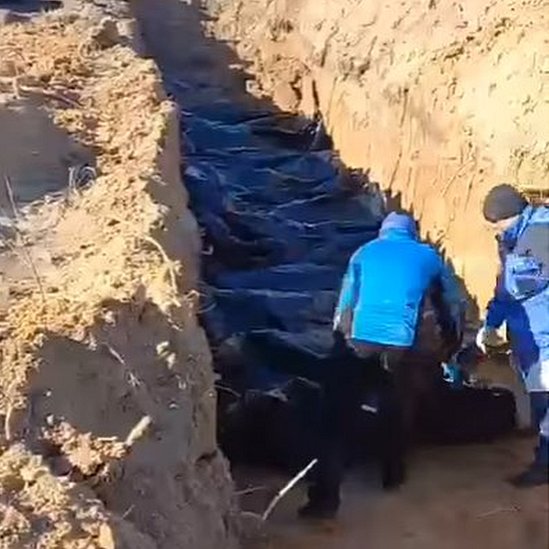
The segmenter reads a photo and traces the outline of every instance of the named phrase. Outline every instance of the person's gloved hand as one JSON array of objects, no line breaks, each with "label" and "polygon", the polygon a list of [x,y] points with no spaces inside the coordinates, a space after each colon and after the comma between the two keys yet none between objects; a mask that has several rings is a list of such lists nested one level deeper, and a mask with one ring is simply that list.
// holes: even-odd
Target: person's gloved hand
[{"label": "person's gloved hand", "polygon": [[487,354],[489,348],[500,347],[504,342],[495,329],[487,326],[483,326],[478,332],[476,338],[476,345],[479,350],[481,350],[483,354]]}]

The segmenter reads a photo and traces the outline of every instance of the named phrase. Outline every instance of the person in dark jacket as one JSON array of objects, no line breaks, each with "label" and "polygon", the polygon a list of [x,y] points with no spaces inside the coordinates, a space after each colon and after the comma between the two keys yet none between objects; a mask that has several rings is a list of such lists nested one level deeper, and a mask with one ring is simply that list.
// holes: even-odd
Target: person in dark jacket
[{"label": "person in dark jacket", "polygon": [[511,479],[514,486],[523,487],[547,484],[549,480],[549,206],[531,206],[523,196],[510,185],[498,185],[489,192],[484,203],[484,217],[500,229],[498,240],[501,265],[494,296],[488,307],[485,323],[477,335],[477,345],[483,351],[492,344],[497,342],[496,330],[506,323],[513,355],[513,362],[517,365],[530,397],[533,420],[539,433],[539,438],[533,462],[523,473]]},{"label": "person in dark jacket", "polygon": [[[365,385],[377,381],[372,379],[382,372],[381,382],[384,386],[377,411],[381,438],[381,456],[383,484],[386,489],[399,486],[405,479],[404,454],[417,403],[443,375],[440,362],[447,359],[458,350],[461,340],[463,305],[456,278],[435,249],[419,240],[416,223],[408,214],[391,213],[385,219],[377,239],[359,248],[351,258],[344,278],[334,319],[335,343],[331,367],[326,368],[325,393],[325,411],[317,464],[307,504],[300,509],[300,517],[327,518],[335,516],[340,503],[340,488],[345,462],[345,449],[363,403]],[[424,329],[434,312],[442,341],[441,347],[432,347],[437,335]]]}]

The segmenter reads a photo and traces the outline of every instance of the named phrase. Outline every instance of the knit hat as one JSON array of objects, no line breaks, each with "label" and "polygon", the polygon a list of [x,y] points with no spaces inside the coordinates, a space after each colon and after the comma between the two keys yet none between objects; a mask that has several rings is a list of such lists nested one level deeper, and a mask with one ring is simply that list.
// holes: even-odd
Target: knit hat
[{"label": "knit hat", "polygon": [[505,220],[518,215],[527,207],[528,203],[521,193],[512,186],[508,184],[502,184],[493,188],[487,195],[484,202],[483,213],[485,218],[489,221],[495,223],[495,222]]}]

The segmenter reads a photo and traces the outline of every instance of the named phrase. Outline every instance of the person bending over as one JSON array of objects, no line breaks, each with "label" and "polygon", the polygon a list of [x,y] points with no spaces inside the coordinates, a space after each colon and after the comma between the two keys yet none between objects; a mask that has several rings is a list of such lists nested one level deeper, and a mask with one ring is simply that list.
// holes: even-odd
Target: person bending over
[{"label": "person bending over", "polygon": [[[461,342],[463,312],[464,308],[456,278],[434,248],[420,241],[415,220],[407,214],[391,213],[383,221],[378,238],[360,247],[351,258],[342,285],[334,319],[334,348],[324,384],[324,410],[317,462],[309,492],[309,501],[298,513],[305,518],[332,518],[340,506],[340,489],[345,463],[345,450],[354,429],[364,396],[364,389],[372,380],[374,363],[381,366],[386,382],[378,411],[381,437],[381,456],[383,485],[387,489],[399,486],[405,479],[404,455],[419,399],[427,397],[442,376],[440,362],[446,360],[457,351]],[[433,313],[441,338],[426,328]],[[437,341],[441,344],[435,347],[432,341]]]},{"label": "person bending over", "polygon": [[489,346],[497,343],[496,330],[506,323],[513,356],[513,364],[517,366],[529,394],[533,419],[539,436],[533,462],[525,471],[509,480],[517,487],[526,487],[547,484],[549,479],[549,206],[533,207],[512,185],[498,185],[490,191],[484,201],[484,217],[499,229],[498,241],[500,260],[500,271],[497,278],[494,296],[488,307],[485,323],[477,335],[477,345],[485,353]]}]

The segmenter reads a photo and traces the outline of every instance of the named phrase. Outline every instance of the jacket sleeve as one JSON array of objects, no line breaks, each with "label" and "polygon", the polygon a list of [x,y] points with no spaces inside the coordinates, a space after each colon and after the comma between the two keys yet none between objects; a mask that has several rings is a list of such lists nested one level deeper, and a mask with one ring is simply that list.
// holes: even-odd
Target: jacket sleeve
[{"label": "jacket sleeve", "polygon": [[505,283],[504,272],[508,247],[503,240],[498,243],[498,253],[500,261],[500,270],[497,277],[493,298],[488,305],[486,316],[485,325],[490,328],[499,329],[506,319],[508,313],[511,297],[506,290]]},{"label": "jacket sleeve", "polygon": [[497,279],[493,298],[488,305],[485,324],[487,327],[496,329],[500,328],[503,323],[506,319],[509,305],[509,297],[505,289],[502,275],[500,274]]},{"label": "jacket sleeve", "polygon": [[456,275],[451,267],[447,265],[441,257],[440,260],[440,275],[439,275],[442,293],[442,297],[447,308],[448,308],[451,319],[455,327],[462,327],[461,324],[463,320],[462,316],[464,312],[465,305],[465,301],[461,292]]},{"label": "jacket sleeve", "polygon": [[362,275],[357,252],[350,261],[346,272],[344,276],[334,317],[333,328],[340,331],[346,335],[350,335],[353,313],[358,297],[360,285],[360,279]]},{"label": "jacket sleeve", "polygon": [[459,286],[458,280],[451,267],[446,264],[444,260],[439,254],[435,252],[437,256],[437,274],[432,295],[433,304],[434,304],[439,324],[441,328],[442,336],[445,341],[448,353],[451,355],[457,352],[462,341],[465,321],[465,301]]}]

